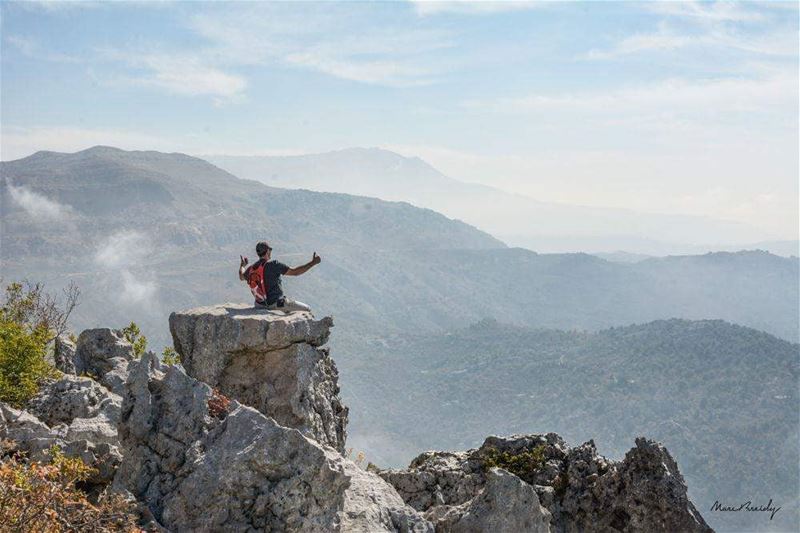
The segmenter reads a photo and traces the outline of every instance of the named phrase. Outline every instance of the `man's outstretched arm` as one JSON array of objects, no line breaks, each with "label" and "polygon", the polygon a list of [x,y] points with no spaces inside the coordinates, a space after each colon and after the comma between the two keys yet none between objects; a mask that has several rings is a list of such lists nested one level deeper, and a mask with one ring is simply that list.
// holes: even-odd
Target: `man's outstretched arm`
[{"label": "man's outstretched arm", "polygon": [[321,262],[321,258],[314,251],[313,256],[311,261],[301,266],[290,268],[286,271],[285,275],[292,276],[297,276],[302,274],[306,272],[314,266]]}]

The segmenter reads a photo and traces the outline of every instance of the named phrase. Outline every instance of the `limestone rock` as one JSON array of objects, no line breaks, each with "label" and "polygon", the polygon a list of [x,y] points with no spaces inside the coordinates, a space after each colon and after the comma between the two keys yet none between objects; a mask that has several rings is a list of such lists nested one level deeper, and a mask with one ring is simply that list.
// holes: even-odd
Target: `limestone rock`
[{"label": "limestone rock", "polygon": [[487,438],[479,449],[462,452],[426,452],[415,459],[407,469],[381,471],[380,475],[394,486],[409,505],[422,512],[441,529],[449,531],[459,523],[465,528],[481,521],[476,518],[466,519],[468,508],[491,509],[486,488],[494,482],[491,467],[499,463],[510,468],[515,465],[515,475],[538,495],[537,503],[548,510],[551,530],[561,532],[600,531],[707,532],[711,530],[686,495],[686,486],[674,460],[662,445],[645,439],[637,439],[635,447],[619,462],[609,461],[597,454],[593,440],[571,449],[556,433]]},{"label": "limestone rock", "polygon": [[181,356],[183,366],[189,375],[210,385],[222,393],[275,419],[279,424],[297,429],[307,436],[343,452],[346,438],[347,409],[339,399],[338,371],[327,350],[319,347],[327,342],[333,322],[329,316],[317,321],[307,312],[266,311],[242,304],[223,304],[171,314],[169,321],[175,348]]},{"label": "limestone rock", "polygon": [[55,445],[67,456],[80,458],[88,465],[95,469],[95,473],[87,480],[90,489],[94,486],[99,491],[111,482],[122,457],[117,447],[111,443],[116,441],[116,431],[111,422],[102,417],[91,419],[76,419],[74,425],[58,424],[52,428],[27,411],[15,409],[0,401],[0,439],[8,439],[14,443],[18,451],[23,451],[32,461],[47,462],[50,458],[48,451]]},{"label": "limestone rock", "polygon": [[180,366],[163,366],[153,355],[147,355],[133,364],[123,404],[120,432],[126,456],[114,482],[115,490],[128,492],[145,504],[160,523],[173,531],[298,531],[319,532],[342,531],[433,531],[431,524],[404,503],[396,491],[379,477],[362,469],[333,450],[303,436],[299,431],[282,426],[254,409],[223,398],[206,384],[187,376]]},{"label": "limestone rock", "polygon": [[55,426],[59,424],[70,424],[76,419],[86,419],[102,416],[111,422],[115,428],[118,420],[121,406],[121,397],[111,392],[91,378],[65,374],[62,378],[45,384],[27,406],[28,410],[49,426]]},{"label": "limestone rock", "polygon": [[74,360],[75,374],[80,375],[85,373],[95,377],[103,385],[116,394],[121,395],[124,391],[124,384],[127,378],[127,371],[128,363],[135,358],[133,347],[124,337],[121,332],[107,328],[84,330],[78,338]]},{"label": "limestone rock", "polygon": [[54,365],[61,371],[67,374],[77,374],[75,366],[75,356],[77,348],[75,343],[65,334],[61,334],[55,339],[54,346]]},{"label": "limestone rock", "polygon": [[90,484],[96,486],[98,491],[110,483],[122,458],[118,448],[117,423],[120,416],[122,398],[88,377],[65,374],[60,378],[46,382],[27,406],[27,410],[19,410],[0,403],[0,437],[13,441],[18,450],[26,452],[31,460],[45,462],[49,460],[48,450],[56,445],[68,456],[79,457],[96,471],[89,480]]},{"label": "limestone rock", "polygon": [[687,496],[685,483],[676,463],[667,450],[659,443],[643,438],[637,438],[634,446],[620,463],[610,463],[606,473],[594,472],[597,455],[592,441],[572,450],[568,459],[569,488],[561,502],[562,512],[574,526],[574,530],[585,530],[590,527],[604,529],[613,528],[622,531],[672,531],[703,532],[712,531]]}]

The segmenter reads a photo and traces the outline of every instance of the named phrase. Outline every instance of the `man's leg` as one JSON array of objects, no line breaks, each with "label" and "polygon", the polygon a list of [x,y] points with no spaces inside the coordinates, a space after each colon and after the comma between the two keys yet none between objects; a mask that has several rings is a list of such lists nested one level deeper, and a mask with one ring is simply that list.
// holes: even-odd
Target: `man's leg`
[{"label": "man's leg", "polygon": [[283,305],[279,305],[277,302],[269,305],[268,310],[276,310],[283,311],[289,313],[295,311],[299,311],[310,312],[311,310],[310,306],[298,301],[293,300],[285,297]]},{"label": "man's leg", "polygon": [[277,309],[283,310],[287,312],[296,311],[301,311],[310,312],[311,310],[310,306],[301,302],[287,298],[286,298],[284,307],[280,307]]}]

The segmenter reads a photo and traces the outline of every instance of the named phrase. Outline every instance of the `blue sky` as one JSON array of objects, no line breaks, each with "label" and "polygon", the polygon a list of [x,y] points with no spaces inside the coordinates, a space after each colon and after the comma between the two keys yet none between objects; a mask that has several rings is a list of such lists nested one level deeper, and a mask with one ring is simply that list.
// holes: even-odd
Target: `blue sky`
[{"label": "blue sky", "polygon": [[776,238],[798,237],[798,3],[668,2],[439,3],[398,1],[394,2],[285,3],[181,2],[3,2],[2,7],[0,141],[4,161],[43,149],[73,151],[97,144],[198,154],[274,154],[316,152],[355,146],[379,146],[423,158],[452,177],[488,184],[544,200],[628,208],[642,211],[701,214],[746,222],[769,231]]}]

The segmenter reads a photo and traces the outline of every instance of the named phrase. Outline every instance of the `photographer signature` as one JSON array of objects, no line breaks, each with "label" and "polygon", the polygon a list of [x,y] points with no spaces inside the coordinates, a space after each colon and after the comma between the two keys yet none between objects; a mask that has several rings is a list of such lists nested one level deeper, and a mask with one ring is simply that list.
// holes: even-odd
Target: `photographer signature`
[{"label": "photographer signature", "polygon": [[711,506],[711,511],[736,512],[742,511],[769,512],[771,513],[770,520],[772,520],[777,512],[782,508],[780,507],[774,507],[771,497],[766,505],[753,505],[751,499],[737,506],[736,505],[730,506],[724,505],[717,501]]}]

